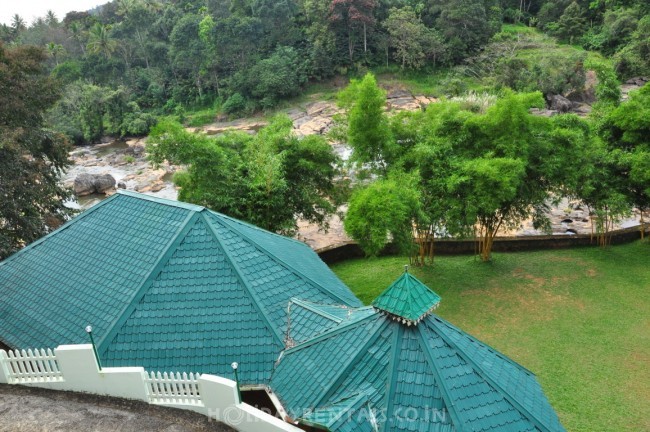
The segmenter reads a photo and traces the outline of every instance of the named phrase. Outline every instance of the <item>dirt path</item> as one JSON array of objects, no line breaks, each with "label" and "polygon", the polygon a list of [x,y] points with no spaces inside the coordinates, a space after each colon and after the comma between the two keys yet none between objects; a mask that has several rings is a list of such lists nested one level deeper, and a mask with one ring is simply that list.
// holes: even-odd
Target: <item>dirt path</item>
[{"label": "dirt path", "polygon": [[0,384],[0,432],[87,432],[205,432],[234,432],[234,429],[193,412],[151,405],[141,402],[78,393],[55,391],[12,385]]}]

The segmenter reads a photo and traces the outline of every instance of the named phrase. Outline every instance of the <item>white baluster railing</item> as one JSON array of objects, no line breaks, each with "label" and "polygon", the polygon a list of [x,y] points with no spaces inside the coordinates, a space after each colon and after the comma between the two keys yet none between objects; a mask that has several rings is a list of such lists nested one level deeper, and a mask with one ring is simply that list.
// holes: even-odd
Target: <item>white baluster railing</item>
[{"label": "white baluster railing", "polygon": [[202,404],[198,381],[200,374],[174,373],[147,372],[145,380],[150,402],[158,404],[191,405],[198,405]]},{"label": "white baluster railing", "polygon": [[56,382],[63,381],[63,376],[60,370],[55,354],[49,349],[40,349],[33,350],[22,350],[8,351],[5,361],[8,372],[8,378],[9,382],[14,384],[46,382]]}]

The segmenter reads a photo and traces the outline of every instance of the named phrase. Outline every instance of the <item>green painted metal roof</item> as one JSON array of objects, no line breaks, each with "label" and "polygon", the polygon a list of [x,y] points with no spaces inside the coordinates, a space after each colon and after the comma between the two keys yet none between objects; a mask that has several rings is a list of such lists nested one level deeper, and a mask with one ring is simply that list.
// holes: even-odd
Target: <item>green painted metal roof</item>
[{"label": "green painted metal roof", "polygon": [[230,376],[232,360],[240,363],[240,378],[244,384],[262,384],[268,380],[275,360],[282,349],[287,328],[287,307],[292,297],[306,298],[320,304],[361,306],[360,302],[307,245],[260,229],[198,206],[122,191],[78,216],[55,232],[32,244],[0,264],[0,340],[15,348],[52,347],[62,344],[87,342],[84,326],[92,323],[103,362],[108,366],[138,365],[153,370],[195,371]]},{"label": "green painted metal roof", "polygon": [[372,304],[375,308],[387,313],[399,320],[410,325],[419,322],[426,314],[435,309],[441,300],[439,296],[407,271],[405,271],[403,275],[399,278],[374,300]]},{"label": "green painted metal roof", "polygon": [[435,315],[428,315],[416,326],[407,326],[378,311],[348,320],[284,352],[273,374],[270,385],[291,417],[334,431],[370,430],[368,418],[376,418],[380,431],[428,431],[432,432],[471,431],[564,431],[533,373]]},{"label": "green painted metal roof", "polygon": [[334,328],[341,324],[353,319],[358,319],[373,313],[373,307],[352,308],[345,306],[321,304],[295,298],[290,301],[288,309],[289,317],[289,323],[285,340],[285,346],[291,347],[327,330]]},{"label": "green painted metal roof", "polygon": [[378,423],[371,410],[369,402],[368,395],[364,393],[360,393],[336,402],[331,405],[306,413],[302,419],[302,423],[318,427],[323,427],[330,431],[345,432],[376,432]]}]

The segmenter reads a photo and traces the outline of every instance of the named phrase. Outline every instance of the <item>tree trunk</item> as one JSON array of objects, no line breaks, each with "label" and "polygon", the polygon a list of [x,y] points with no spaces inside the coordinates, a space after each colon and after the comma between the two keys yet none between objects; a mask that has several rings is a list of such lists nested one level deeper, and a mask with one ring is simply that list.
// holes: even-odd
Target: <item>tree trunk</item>
[{"label": "tree trunk", "polygon": [[368,53],[367,52],[367,31],[366,24],[364,21],[363,25],[364,37],[364,54]]},{"label": "tree trunk", "polygon": [[483,222],[479,221],[478,252],[482,262],[488,262],[491,260],[491,256],[494,240],[498,232],[503,221],[501,220],[496,221],[494,220]]},{"label": "tree trunk", "polygon": [[201,97],[202,99],[202,88],[200,76],[197,76],[196,80],[196,84],[200,99]]},{"label": "tree trunk", "polygon": [[213,71],[213,78],[215,82],[217,92],[217,96],[220,97],[221,95],[220,90],[218,73],[215,71]]},{"label": "tree trunk", "polygon": [[644,240],[645,236],[645,228],[644,213],[643,209],[640,209],[640,220],[641,240]]},{"label": "tree trunk", "polygon": [[142,53],[143,56],[145,61],[147,71],[149,67],[148,57],[146,53],[146,49],[145,49],[143,40],[138,28],[136,28],[136,32]]},{"label": "tree trunk", "polygon": [[352,30],[350,27],[348,30],[348,46],[350,63],[352,64],[353,62],[353,47],[352,34]]}]

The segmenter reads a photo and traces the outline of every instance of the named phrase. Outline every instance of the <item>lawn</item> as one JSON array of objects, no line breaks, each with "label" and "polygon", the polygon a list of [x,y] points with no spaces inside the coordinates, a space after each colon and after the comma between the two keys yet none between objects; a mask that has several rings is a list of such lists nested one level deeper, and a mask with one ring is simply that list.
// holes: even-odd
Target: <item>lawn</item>
[{"label": "lawn", "polygon": [[[493,263],[484,264],[469,256],[437,257],[434,266],[410,269],[412,273],[443,298],[437,314],[511,357],[535,373],[568,431],[650,431],[650,244],[638,242],[604,250],[596,248],[502,254],[495,254]],[[333,265],[333,269],[364,303],[369,303],[400,274],[408,260],[399,256],[373,259],[357,259]]]}]

